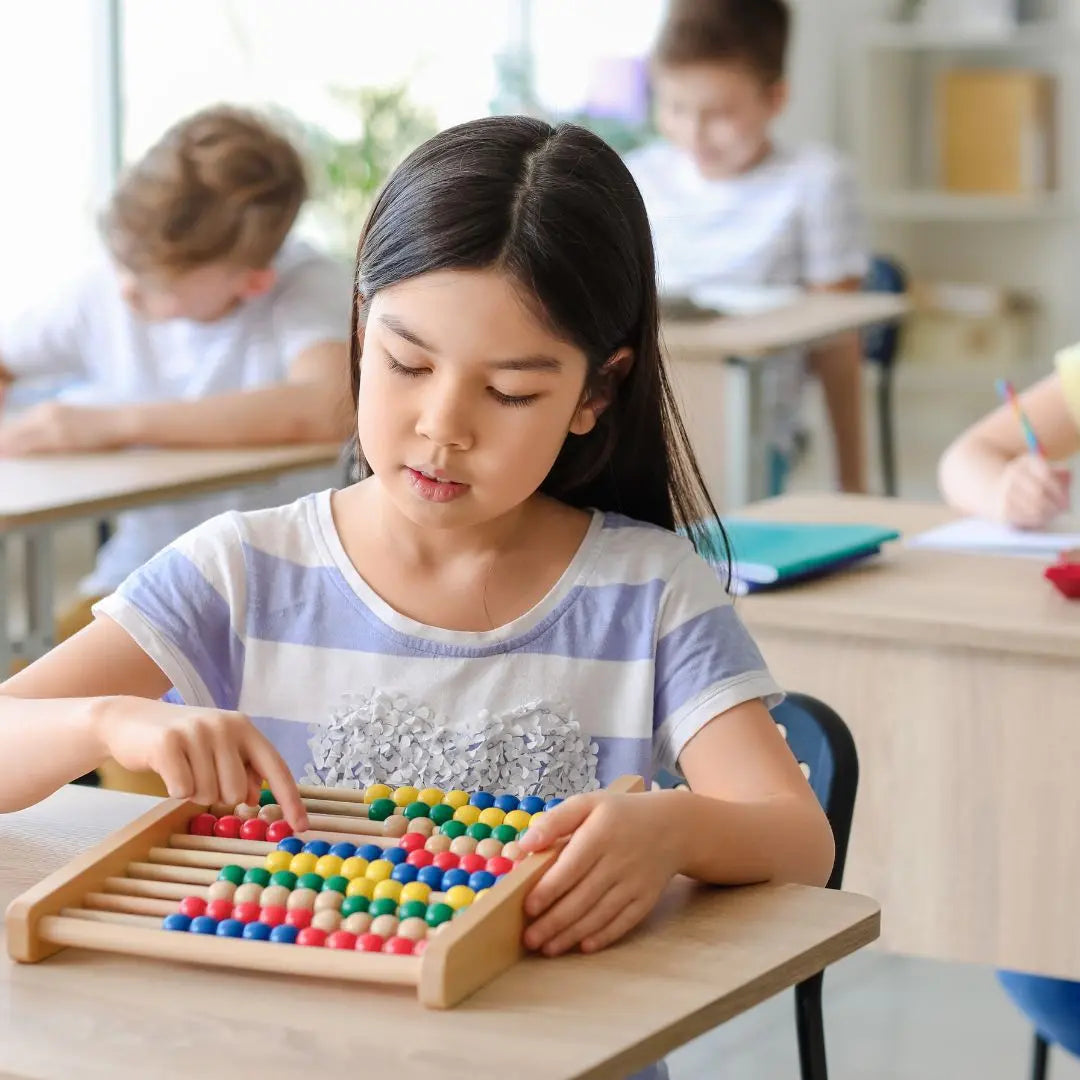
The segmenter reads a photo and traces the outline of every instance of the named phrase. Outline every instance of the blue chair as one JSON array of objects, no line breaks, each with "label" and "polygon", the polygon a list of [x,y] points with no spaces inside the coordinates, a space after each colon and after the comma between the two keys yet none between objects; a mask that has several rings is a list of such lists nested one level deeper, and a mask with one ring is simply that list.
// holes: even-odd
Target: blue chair
[{"label": "blue chair", "polygon": [[[877,369],[876,406],[884,490],[887,496],[897,496],[898,490],[893,405],[893,374],[901,337],[901,323],[897,321],[876,326],[863,332],[863,347],[865,359]],[[907,275],[899,263],[889,257],[875,256],[863,284],[865,291],[903,294],[909,285]]]},{"label": "blue chair", "polygon": [[[836,852],[833,870],[826,887],[836,889],[841,888],[858,782],[858,759],[853,737],[845,724],[835,712],[817,699],[792,692],[772,713],[824,810],[833,832]],[[795,986],[796,1027],[802,1080],[828,1080],[822,1005],[823,971]],[[678,782],[667,773],[656,778],[661,787],[675,786]]]}]

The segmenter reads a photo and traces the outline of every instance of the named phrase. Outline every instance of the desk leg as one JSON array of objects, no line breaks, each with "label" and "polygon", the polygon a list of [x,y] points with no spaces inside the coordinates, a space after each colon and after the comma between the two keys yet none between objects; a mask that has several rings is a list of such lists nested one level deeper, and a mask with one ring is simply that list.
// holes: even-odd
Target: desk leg
[{"label": "desk leg", "polygon": [[26,568],[27,632],[25,644],[25,658],[31,662],[48,652],[54,643],[53,560],[52,532],[46,528],[29,532],[26,537]]},{"label": "desk leg", "polygon": [[762,362],[745,362],[733,357],[726,361],[724,394],[725,408],[725,426],[724,439],[727,448],[725,466],[725,506],[728,511],[767,497],[770,493],[769,458],[767,419],[764,414],[764,398],[762,379],[764,366]]},{"label": "desk leg", "polygon": [[10,573],[8,537],[0,534],[0,683],[10,675],[14,660],[15,650],[10,623],[10,611],[8,601],[8,592]]}]

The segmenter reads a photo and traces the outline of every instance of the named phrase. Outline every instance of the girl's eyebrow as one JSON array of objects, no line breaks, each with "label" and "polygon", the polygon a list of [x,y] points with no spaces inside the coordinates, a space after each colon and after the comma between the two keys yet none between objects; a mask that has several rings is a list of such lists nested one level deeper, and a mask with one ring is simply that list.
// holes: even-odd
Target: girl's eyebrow
[{"label": "girl's eyebrow", "polygon": [[[491,361],[486,365],[494,370],[517,371],[535,371],[562,372],[563,363],[555,357],[541,354],[536,354],[515,358]],[[426,342],[394,315],[390,314],[381,314],[378,321],[390,331],[416,347],[433,355],[438,355],[438,351]]]}]

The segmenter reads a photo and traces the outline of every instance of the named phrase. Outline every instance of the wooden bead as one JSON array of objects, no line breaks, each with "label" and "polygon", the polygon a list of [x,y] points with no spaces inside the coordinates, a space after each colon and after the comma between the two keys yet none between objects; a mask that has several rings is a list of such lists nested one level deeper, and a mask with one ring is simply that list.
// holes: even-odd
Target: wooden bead
[{"label": "wooden bead", "polygon": [[245,821],[254,819],[258,816],[260,807],[245,803],[239,803],[235,810],[235,815]]},{"label": "wooden bead", "polygon": [[475,849],[475,853],[486,859],[501,856],[504,847],[503,843],[492,837],[490,837],[478,842]]},{"label": "wooden bead", "polygon": [[258,817],[266,822],[271,823],[284,819],[284,812],[278,804],[269,804],[260,808],[258,812]]},{"label": "wooden bead", "polygon": [[388,938],[396,935],[399,924],[399,920],[394,915],[381,915],[372,920],[370,931],[384,938]]},{"label": "wooden bead", "polygon": [[512,841],[503,847],[501,854],[502,856],[511,860],[517,862],[524,858],[526,854],[522,849],[518,841]]},{"label": "wooden bead", "polygon": [[286,905],[288,910],[293,910],[299,908],[313,911],[318,894],[313,889],[296,889],[291,892]]},{"label": "wooden bead", "polygon": [[449,851],[460,856],[472,854],[476,851],[478,843],[476,839],[465,835],[454,838],[451,842]]},{"label": "wooden bead", "polygon": [[415,941],[420,940],[426,937],[428,932],[428,927],[424,919],[417,917],[403,919],[397,929],[397,936],[408,938]]},{"label": "wooden bead", "polygon": [[262,899],[263,887],[255,883],[245,883],[238,887],[233,897],[234,904],[251,903],[258,904],[262,904]]},{"label": "wooden bead", "polygon": [[223,879],[219,879],[211,884],[208,890],[207,897],[210,900],[232,900],[236,892],[238,887],[235,883]]},{"label": "wooden bead", "polygon": [[370,929],[373,919],[367,912],[362,913],[358,912],[347,917],[341,924],[341,929],[346,930],[359,936],[360,934],[367,933]]},{"label": "wooden bead", "polygon": [[419,833],[429,838],[433,834],[436,827],[434,822],[429,817],[418,817],[413,819],[408,823],[407,832],[412,833]]},{"label": "wooden bead", "polygon": [[442,834],[435,834],[429,838],[424,845],[425,849],[435,854],[448,851],[450,850],[451,842],[451,838]]},{"label": "wooden bead", "polygon": [[314,908],[316,912],[327,910],[339,911],[345,899],[344,894],[332,889],[331,890],[320,892],[315,899]]},{"label": "wooden bead", "polygon": [[328,933],[332,933],[340,928],[343,920],[339,912],[331,909],[324,909],[322,910],[317,910],[311,921],[311,926],[315,927]]},{"label": "wooden bead", "polygon": [[286,907],[291,894],[291,890],[282,885],[272,885],[265,888],[262,893],[260,900],[260,904],[265,907]]},{"label": "wooden bead", "polygon": [[405,835],[408,827],[409,820],[400,814],[396,814],[384,820],[384,835],[391,838],[398,838]]}]

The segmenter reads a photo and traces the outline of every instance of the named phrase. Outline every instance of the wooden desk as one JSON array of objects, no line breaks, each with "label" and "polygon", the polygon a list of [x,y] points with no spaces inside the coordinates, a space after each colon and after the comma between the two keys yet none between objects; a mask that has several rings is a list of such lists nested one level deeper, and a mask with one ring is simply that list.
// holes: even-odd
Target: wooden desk
[{"label": "wooden desk", "polygon": [[[307,468],[332,465],[340,459],[341,447],[335,443],[231,450],[170,450],[148,449],[75,455],[55,455],[21,459],[0,459],[0,680],[6,676],[16,651],[32,660],[50,648],[54,614],[51,528],[61,524],[147,505],[172,502],[275,480],[287,474]],[[22,533],[26,543],[26,571],[24,584],[29,624],[26,640],[19,647],[10,637],[5,588],[9,538]]]},{"label": "wooden desk", "polygon": [[[781,684],[819,697],[837,710],[854,732],[862,772],[844,883],[878,898],[887,914],[880,944],[889,951],[1011,967],[1080,980],[1080,942],[1076,914],[1080,885],[1080,847],[1075,840],[1080,814],[1080,604],[1065,601],[1043,578],[1039,561],[919,550],[893,544],[870,565],[778,593],[751,595],[737,604]],[[856,497],[820,496],[776,499],[747,510],[749,516],[784,521],[859,522],[896,527],[910,536],[954,517],[944,507]]]},{"label": "wooden desk", "polygon": [[[792,362],[782,354],[822,342],[837,335],[901,318],[910,308],[906,297],[890,294],[852,293],[848,294],[808,294],[789,306],[757,314],[664,324],[663,335],[676,388],[694,448],[715,501],[728,508],[739,507],[769,495],[769,424],[763,390],[764,376],[770,363]],[[716,438],[718,422],[723,424],[723,436]]]},{"label": "wooden desk", "polygon": [[[200,1067],[217,1077],[239,1067],[240,1075],[292,1079],[299,1075],[351,1075],[367,1061],[377,1061],[380,1074],[405,1078],[429,1073],[444,1078],[506,1077],[515,1080],[621,1077],[870,942],[878,934],[878,906],[864,897],[794,886],[728,890],[703,889],[679,880],[645,932],[597,956],[525,960],[454,1011],[425,1012],[405,989],[287,980],[68,949],[39,965],[22,966],[0,956],[0,1036],[5,1068],[17,1075],[77,1076],[88,1061],[117,1080],[190,1076]],[[147,797],[69,787],[35,808],[0,818],[0,905],[147,807]]]}]

